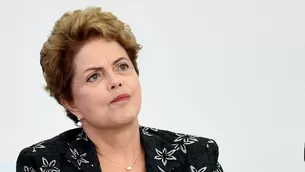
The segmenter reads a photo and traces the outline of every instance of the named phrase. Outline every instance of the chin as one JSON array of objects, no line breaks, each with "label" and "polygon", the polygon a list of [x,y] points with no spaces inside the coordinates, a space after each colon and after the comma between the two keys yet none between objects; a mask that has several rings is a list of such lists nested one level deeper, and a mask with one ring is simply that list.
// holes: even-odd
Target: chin
[{"label": "chin", "polygon": [[113,123],[117,124],[118,125],[126,125],[131,124],[137,121],[137,119],[138,115],[128,115],[124,116],[120,115],[122,116],[117,117],[119,118],[113,119]]},{"label": "chin", "polygon": [[118,109],[120,110],[113,111],[110,117],[113,122],[113,123],[120,124],[127,124],[131,123],[136,120],[137,120],[138,115],[140,110],[140,107],[136,105],[131,105],[127,106],[123,109]]}]

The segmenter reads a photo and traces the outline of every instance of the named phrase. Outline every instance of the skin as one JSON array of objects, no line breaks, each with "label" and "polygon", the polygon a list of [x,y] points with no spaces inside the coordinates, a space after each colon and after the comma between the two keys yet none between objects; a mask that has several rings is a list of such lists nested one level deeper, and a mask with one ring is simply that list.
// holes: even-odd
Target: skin
[{"label": "skin", "polygon": [[[138,76],[124,48],[118,43],[113,41],[109,42],[104,39],[94,39],[84,45],[75,57],[74,62],[75,72],[71,83],[73,102],[68,102],[62,99],[62,103],[75,115],[81,120],[83,128],[90,139],[95,145],[98,152],[104,155],[107,159],[111,159],[123,165],[128,165],[133,162],[142,150],[139,136],[138,121],[137,117],[141,107],[141,88]],[[100,157],[100,161],[105,171],[122,170],[121,168],[115,169],[112,163]],[[130,94],[129,100],[122,101],[115,103],[110,103],[114,98],[121,94]],[[144,157],[139,159],[139,169],[143,170],[144,166]]]}]

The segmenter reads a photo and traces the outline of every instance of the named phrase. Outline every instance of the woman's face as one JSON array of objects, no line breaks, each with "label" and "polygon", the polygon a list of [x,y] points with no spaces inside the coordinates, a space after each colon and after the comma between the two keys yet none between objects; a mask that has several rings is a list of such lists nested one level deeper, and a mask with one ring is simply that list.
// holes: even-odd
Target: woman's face
[{"label": "woman's face", "polygon": [[136,119],[141,107],[141,89],[138,77],[133,65],[124,48],[116,42],[110,42],[103,39],[96,39],[98,40],[93,40],[84,45],[74,59],[75,72],[72,82],[72,92],[73,102],[69,103],[68,108],[73,114],[82,119],[83,126],[106,127],[113,127],[127,124],[132,122]]}]

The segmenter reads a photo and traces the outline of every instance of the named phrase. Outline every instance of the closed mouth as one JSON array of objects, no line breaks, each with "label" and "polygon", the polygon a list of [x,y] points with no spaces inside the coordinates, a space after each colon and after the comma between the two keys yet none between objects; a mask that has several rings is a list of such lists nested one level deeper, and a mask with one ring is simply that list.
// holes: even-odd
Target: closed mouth
[{"label": "closed mouth", "polygon": [[114,98],[111,102],[112,103],[120,102],[121,101],[128,100],[130,96],[129,94],[122,94]]}]

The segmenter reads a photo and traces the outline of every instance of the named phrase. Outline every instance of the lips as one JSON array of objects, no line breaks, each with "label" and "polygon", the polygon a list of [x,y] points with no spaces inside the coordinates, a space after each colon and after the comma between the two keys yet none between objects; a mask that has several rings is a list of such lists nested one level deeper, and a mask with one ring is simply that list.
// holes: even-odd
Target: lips
[{"label": "lips", "polygon": [[126,100],[131,96],[128,94],[122,94],[120,95],[119,95],[112,100],[111,103],[114,103]]}]

